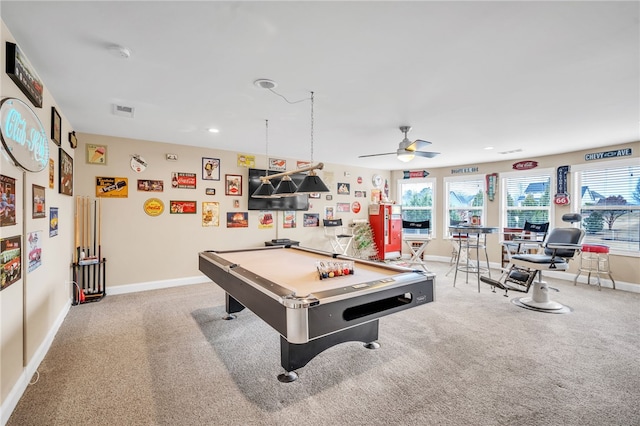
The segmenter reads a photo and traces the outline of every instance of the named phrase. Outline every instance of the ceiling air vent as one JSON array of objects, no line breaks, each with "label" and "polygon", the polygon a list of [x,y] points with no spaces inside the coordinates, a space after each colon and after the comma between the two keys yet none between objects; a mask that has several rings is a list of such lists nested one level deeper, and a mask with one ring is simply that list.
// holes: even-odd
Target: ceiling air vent
[{"label": "ceiling air vent", "polygon": [[135,108],[133,107],[121,105],[113,104],[113,109],[112,113],[115,115],[129,118],[133,118]]},{"label": "ceiling air vent", "polygon": [[515,153],[522,152],[522,149],[515,149],[513,150],[506,151],[500,152],[498,153],[500,154],[510,154]]}]

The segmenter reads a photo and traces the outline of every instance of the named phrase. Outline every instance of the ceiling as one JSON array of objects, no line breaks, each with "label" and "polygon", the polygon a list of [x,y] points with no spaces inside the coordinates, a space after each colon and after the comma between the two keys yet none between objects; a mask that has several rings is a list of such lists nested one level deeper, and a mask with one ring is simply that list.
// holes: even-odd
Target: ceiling
[{"label": "ceiling", "polygon": [[[1,1],[1,17],[75,131],[256,154],[358,166],[386,170],[435,168],[525,158],[640,141],[640,39],[638,2],[538,2],[514,1],[336,2],[101,1]],[[431,140],[430,150],[442,153],[434,158],[418,158],[403,164],[392,155],[362,159],[358,155],[394,152],[403,138],[400,125],[411,125],[410,139]],[[112,114],[113,104],[136,108],[133,119]],[[278,85],[272,91],[253,85],[256,79],[270,79]],[[109,46],[123,46],[131,52],[128,60],[110,51]],[[314,95],[313,145],[311,141],[311,91]],[[216,135],[207,131],[210,127],[220,129]],[[268,139],[264,120],[269,122]]]}]

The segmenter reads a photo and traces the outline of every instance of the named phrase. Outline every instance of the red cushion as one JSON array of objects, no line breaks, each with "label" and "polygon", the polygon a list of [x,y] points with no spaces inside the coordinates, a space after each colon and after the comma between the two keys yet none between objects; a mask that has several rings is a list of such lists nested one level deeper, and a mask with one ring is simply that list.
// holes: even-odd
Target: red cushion
[{"label": "red cushion", "polygon": [[582,246],[582,250],[583,252],[602,253],[609,253],[609,247],[605,245],[587,244],[583,245]]}]

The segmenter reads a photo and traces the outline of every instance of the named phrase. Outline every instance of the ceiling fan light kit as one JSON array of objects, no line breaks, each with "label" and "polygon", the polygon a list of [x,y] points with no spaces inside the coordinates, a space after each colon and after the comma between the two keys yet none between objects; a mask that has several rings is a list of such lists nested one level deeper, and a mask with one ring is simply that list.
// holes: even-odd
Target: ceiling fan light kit
[{"label": "ceiling fan light kit", "polygon": [[408,162],[412,160],[417,156],[429,158],[432,158],[439,154],[438,152],[423,151],[431,142],[419,139],[412,141],[408,139],[407,134],[411,129],[411,126],[399,126],[400,131],[404,133],[404,139],[399,144],[396,152],[376,154],[361,155],[359,158],[373,157],[387,155],[396,155],[397,159],[403,162]]},{"label": "ceiling fan light kit", "polygon": [[405,149],[398,149],[397,154],[397,159],[404,162],[408,162],[414,159],[415,157],[415,153],[407,150]]}]

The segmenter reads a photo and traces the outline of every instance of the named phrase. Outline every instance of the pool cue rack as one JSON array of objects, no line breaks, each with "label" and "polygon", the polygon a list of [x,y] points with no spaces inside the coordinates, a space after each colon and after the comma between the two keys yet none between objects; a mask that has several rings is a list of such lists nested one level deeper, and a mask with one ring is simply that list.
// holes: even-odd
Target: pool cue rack
[{"label": "pool cue rack", "polygon": [[106,258],[102,257],[101,246],[101,199],[91,201],[88,197],[76,196],[74,224],[75,246],[74,261],[72,265],[73,273],[73,305],[99,301],[106,297]]}]

